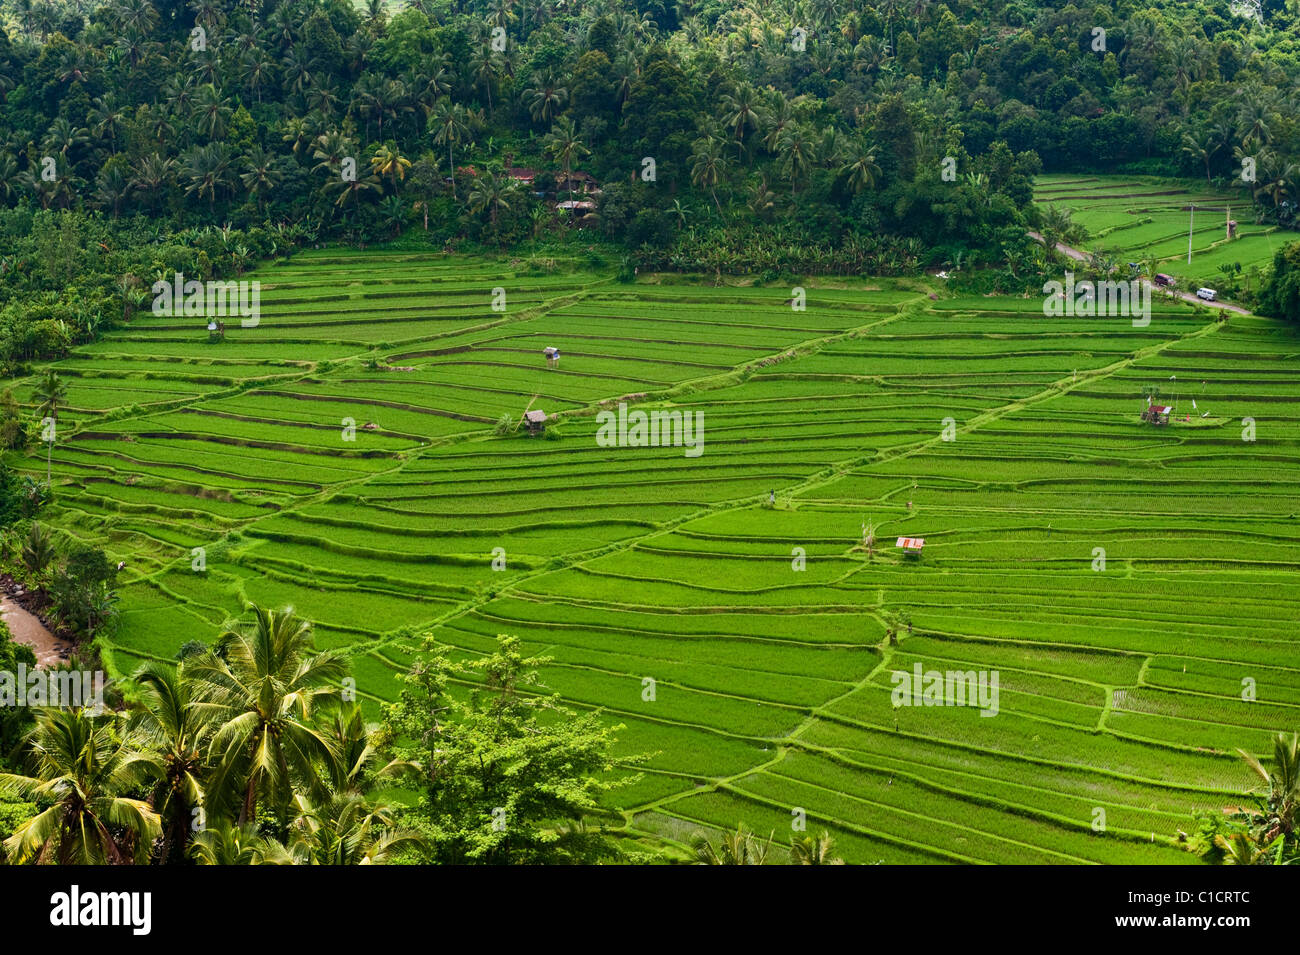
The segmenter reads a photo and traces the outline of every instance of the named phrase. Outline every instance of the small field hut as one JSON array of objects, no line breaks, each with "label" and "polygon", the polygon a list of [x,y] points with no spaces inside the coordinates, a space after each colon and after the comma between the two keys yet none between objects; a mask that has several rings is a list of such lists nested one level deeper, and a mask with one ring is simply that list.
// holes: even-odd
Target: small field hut
[{"label": "small field hut", "polygon": [[897,548],[901,549],[905,556],[910,556],[919,557],[925,544],[925,540],[921,538],[903,537],[898,537],[896,544]]},{"label": "small field hut", "polygon": [[545,424],[548,419],[546,413],[539,409],[525,411],[524,418],[529,435],[536,435],[542,433],[545,428]]},{"label": "small field hut", "polygon": [[1150,404],[1142,412],[1141,419],[1158,426],[1169,424],[1169,417],[1173,410],[1170,406]]}]

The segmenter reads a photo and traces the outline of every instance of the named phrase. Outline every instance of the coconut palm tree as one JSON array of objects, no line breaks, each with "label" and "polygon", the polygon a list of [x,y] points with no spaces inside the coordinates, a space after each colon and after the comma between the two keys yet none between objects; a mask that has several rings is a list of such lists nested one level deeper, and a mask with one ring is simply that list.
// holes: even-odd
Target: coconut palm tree
[{"label": "coconut palm tree", "polygon": [[326,121],[332,120],[339,111],[342,96],[336,86],[330,82],[317,80],[312,85],[307,93],[307,102],[311,112],[317,114]]},{"label": "coconut palm tree", "polygon": [[162,100],[176,116],[187,116],[194,106],[197,86],[191,76],[181,75],[173,75],[167,79],[162,90]]},{"label": "coconut palm tree", "polygon": [[[33,398],[37,403],[37,414],[43,419],[48,418],[57,423],[60,406],[64,403],[67,397],[67,388],[56,371],[49,369],[38,381],[33,391]],[[51,484],[51,460],[55,431],[53,427],[49,431],[50,437],[47,443],[47,485]]]},{"label": "coconut palm tree", "polygon": [[770,835],[766,843],[760,843],[753,833],[741,823],[734,832],[724,832],[715,845],[702,834],[698,834],[691,840],[696,857],[696,864],[707,865],[764,865],[770,850],[774,834]]},{"label": "coconut palm tree", "polygon": [[795,124],[786,130],[779,142],[778,146],[781,156],[781,168],[790,181],[792,201],[794,199],[798,183],[804,178],[815,163],[816,153],[815,145],[807,130],[800,124]]},{"label": "coconut palm tree", "polygon": [[544,123],[552,121],[563,108],[568,99],[568,91],[559,85],[553,74],[549,73],[524,90],[523,96],[534,122]]},{"label": "coconut palm tree", "polygon": [[57,154],[70,161],[74,154],[90,144],[91,139],[89,128],[75,126],[63,117],[58,117],[52,123],[42,141],[42,147],[47,154]]},{"label": "coconut palm tree", "polygon": [[134,170],[135,174],[131,180],[131,186],[135,192],[146,200],[151,210],[157,213],[160,201],[171,178],[175,164],[173,159],[164,158],[156,152],[142,158]]},{"label": "coconut palm tree", "polygon": [[128,199],[131,191],[129,180],[122,168],[116,165],[106,166],[100,170],[96,178],[95,203],[101,209],[110,210],[115,221],[120,215],[122,207]]},{"label": "coconut palm tree", "polygon": [[291,50],[282,58],[283,74],[283,81],[285,88],[295,93],[303,93],[311,84],[313,79],[312,68],[312,58],[306,50],[296,48]]},{"label": "coconut palm tree", "polygon": [[194,682],[194,705],[214,726],[207,756],[214,768],[207,790],[213,809],[238,802],[238,826],[255,819],[259,799],[266,799],[287,822],[290,801],[296,791],[321,796],[325,789],[318,770],[333,758],[328,738],[311,723],[315,708],[337,700],[346,661],[335,651],[312,652],[311,623],[294,615],[291,609],[275,610],[253,607],[254,619],[251,629],[224,631],[211,651],[186,663],[185,676]]},{"label": "coconut palm tree", "polygon": [[1216,838],[1215,842],[1222,851],[1222,864],[1229,865],[1264,865],[1269,863],[1269,857],[1254,841],[1247,833],[1238,832],[1225,836],[1221,835]]},{"label": "coconut palm tree", "polygon": [[768,96],[768,105],[765,111],[767,124],[767,132],[763,142],[766,149],[771,153],[778,152],[781,141],[796,121],[793,105],[780,90],[773,90]]},{"label": "coconut palm tree", "polygon": [[196,195],[200,200],[206,196],[209,200],[210,210],[214,209],[216,192],[225,188],[230,183],[230,147],[224,142],[214,142],[204,146],[195,146],[184,156],[184,173],[189,182],[185,189],[186,195]]},{"label": "coconut palm tree", "polygon": [[501,213],[510,211],[518,190],[516,182],[491,170],[486,172],[474,180],[468,200],[468,208],[471,213],[478,214],[487,212],[491,231],[496,234]]},{"label": "coconut palm tree", "polygon": [[46,527],[37,522],[33,522],[22,542],[19,556],[23,564],[34,580],[40,580],[56,557],[56,549],[53,537]]},{"label": "coconut palm tree", "polygon": [[415,769],[415,764],[406,761],[394,760],[382,766],[377,765],[381,756],[372,741],[372,728],[366,726],[362,709],[354,703],[335,710],[325,722],[322,729],[330,740],[333,759],[329,765],[330,783],[336,793],[362,793],[370,778],[390,778]]},{"label": "coconut palm tree", "polygon": [[351,199],[353,210],[353,225],[355,226],[358,219],[361,199],[368,193],[379,197],[383,192],[383,184],[380,178],[373,173],[364,177],[358,176],[347,180],[341,176],[328,180],[325,186],[325,192],[338,192],[335,205],[341,209]]},{"label": "coconut palm tree", "polygon": [[17,163],[13,156],[5,155],[0,157],[0,199],[8,200],[14,197],[17,193],[19,173]]},{"label": "coconut palm tree", "polygon": [[372,172],[381,177],[387,176],[391,180],[394,192],[397,191],[398,180],[404,180],[407,171],[412,165],[411,161],[400,153],[394,146],[385,144],[377,148],[370,161]]},{"label": "coconut palm tree", "polygon": [[722,154],[720,142],[711,137],[704,137],[694,142],[694,151],[691,158],[691,181],[697,188],[707,188],[721,217],[722,211],[716,192],[716,187],[722,179],[726,161]]},{"label": "coconut palm tree", "polygon": [[337,130],[330,130],[317,136],[313,142],[312,158],[318,160],[312,168],[313,173],[322,170],[331,175],[336,175],[344,159],[355,155],[356,147],[350,138]]},{"label": "coconut palm tree", "polygon": [[417,832],[394,828],[391,811],[386,807],[375,807],[359,793],[334,794],[327,801],[303,809],[293,823],[290,852],[298,864],[333,865],[359,865],[384,864],[400,848],[422,846],[425,841]]},{"label": "coconut palm tree", "polygon": [[1202,78],[1203,72],[1203,59],[1202,52],[1195,39],[1189,35],[1183,35],[1175,39],[1170,50],[1170,60],[1172,68],[1172,77],[1176,87],[1182,95],[1182,113],[1186,117],[1189,105],[1188,89],[1192,83]]},{"label": "coconut palm tree", "polygon": [[1271,142],[1273,126],[1278,115],[1272,97],[1265,93],[1258,92],[1247,96],[1241,100],[1238,110],[1237,125],[1242,135],[1242,146],[1248,151]]},{"label": "coconut palm tree", "polygon": [[214,31],[224,20],[222,5],[215,0],[190,0],[188,6],[195,16],[195,22],[210,32]]},{"label": "coconut palm tree", "polygon": [[488,114],[491,114],[493,107],[493,92],[500,83],[502,76],[506,75],[508,67],[505,59],[500,52],[489,50],[485,44],[481,52],[472,57],[469,63],[470,74],[475,88],[483,90],[486,94]]},{"label": "coconut palm tree", "polygon": [[1211,180],[1211,163],[1220,146],[1213,132],[1205,129],[1197,129],[1183,135],[1181,148],[1181,152],[1193,159],[1203,164],[1208,184]]},{"label": "coconut palm tree", "polygon": [[1070,242],[1076,229],[1068,209],[1048,205],[1041,210],[1041,235],[1050,260],[1055,261],[1058,255],[1057,244]]},{"label": "coconut palm tree", "polygon": [[377,139],[382,139],[384,135],[383,129],[386,116],[395,117],[401,112],[409,109],[409,93],[404,83],[399,79],[390,79],[381,82],[377,81],[365,91],[364,97],[360,103],[360,110],[367,119],[372,115],[377,119],[378,127]]},{"label": "coconut palm tree", "polygon": [[192,52],[189,58],[192,63],[190,73],[199,83],[212,84],[217,83],[221,76],[222,61],[213,48],[201,51]]},{"label": "coconut palm tree", "polygon": [[888,44],[882,39],[872,36],[865,36],[857,43],[854,49],[853,67],[855,71],[867,74],[869,78],[873,77],[890,61],[890,49]]},{"label": "coconut palm tree", "polygon": [[126,111],[116,105],[112,95],[95,98],[94,105],[87,116],[91,123],[90,128],[94,136],[100,139],[108,138],[110,154],[115,155],[117,151],[117,141],[125,129]]},{"label": "coconut palm tree", "polygon": [[1125,43],[1120,55],[1121,63],[1128,69],[1136,69],[1130,62],[1134,55],[1139,55],[1139,59],[1155,64],[1161,57],[1165,43],[1165,32],[1161,24],[1149,15],[1140,15],[1134,17],[1125,27]]},{"label": "coconut palm tree", "polygon": [[1292,192],[1296,184],[1297,174],[1300,170],[1295,163],[1281,161],[1275,154],[1270,153],[1264,165],[1260,188],[1260,192],[1269,197],[1275,206],[1281,206]]},{"label": "coconut palm tree", "polygon": [[1300,843],[1300,734],[1277,733],[1273,740],[1273,757],[1271,770],[1253,755],[1242,750],[1238,751],[1252,772],[1260,778],[1267,788],[1266,794],[1258,797],[1256,808],[1243,810],[1242,814],[1248,823],[1255,843],[1265,851],[1272,849],[1276,843],[1277,861],[1280,862],[1286,853],[1295,851]]},{"label": "coconut palm tree", "polygon": [[430,113],[432,105],[450,92],[452,79],[449,68],[450,60],[448,54],[443,54],[443,63],[432,66],[432,72],[416,74],[412,84],[416,102],[425,112],[426,116]]},{"label": "coconut palm tree", "polygon": [[765,221],[769,218],[775,206],[775,195],[769,188],[767,179],[765,175],[760,177],[751,187],[749,199],[746,204],[751,213],[760,220]]},{"label": "coconut palm tree", "polygon": [[181,862],[187,849],[195,822],[194,811],[203,805],[203,749],[206,741],[207,727],[203,712],[194,708],[193,688],[177,668],[149,660],[135,672],[133,679],[142,689],[141,707],[132,716],[132,730],[150,755],[150,768],[155,782],[149,803],[162,819],[163,837],[155,857],[163,864]]},{"label": "coconut palm tree", "polygon": [[399,236],[409,220],[412,211],[400,197],[394,195],[386,197],[379,202],[378,207],[381,220],[390,230],[391,237],[395,238]]},{"label": "coconut palm tree", "polygon": [[284,845],[273,839],[260,834],[255,822],[240,826],[234,826],[224,820],[195,834],[190,849],[190,857],[198,865],[231,865],[293,864],[294,860]]},{"label": "coconut palm tree", "polygon": [[571,170],[574,164],[591,152],[581,140],[571,118],[565,116],[556,121],[551,131],[544,139],[544,145],[548,153],[561,163],[565,173],[565,181],[569,188],[569,197],[572,198]]},{"label": "coconut palm tree", "polygon": [[311,117],[303,117],[295,116],[288,119],[283,123],[284,131],[281,137],[282,141],[291,144],[291,150],[296,157],[310,145],[314,147],[317,137],[315,125]]},{"label": "coconut palm tree", "polygon": [[125,1],[112,7],[112,16],[117,19],[122,31],[133,36],[146,36],[152,33],[157,24],[158,15],[153,5],[145,0],[123,0]]},{"label": "coconut palm tree", "polygon": [[444,99],[437,103],[429,115],[428,122],[429,129],[433,132],[434,145],[446,145],[448,158],[448,173],[451,178],[452,195],[455,199],[455,171],[453,148],[468,136],[470,132],[468,116],[464,107]]},{"label": "coconut palm tree", "polygon": [[225,136],[233,110],[227,103],[225,95],[210,82],[199,88],[195,95],[194,117],[198,130],[211,141],[217,141]]},{"label": "coconut palm tree", "polygon": [[791,862],[796,865],[844,865],[843,859],[833,855],[833,841],[828,832],[824,831],[816,837],[806,835],[793,840],[790,852]]},{"label": "coconut palm tree", "polygon": [[855,194],[874,187],[880,172],[880,167],[875,163],[877,150],[873,143],[866,143],[857,152],[839,167],[839,174],[847,177],[847,183],[851,191]]},{"label": "coconut palm tree", "polygon": [[274,65],[270,58],[258,47],[243,52],[238,68],[238,77],[244,89],[255,95],[258,103],[262,103],[262,90],[274,77]]},{"label": "coconut palm tree", "polygon": [[245,171],[239,176],[243,186],[256,201],[259,212],[263,211],[266,195],[272,192],[283,179],[276,157],[255,143],[244,160]]},{"label": "coconut palm tree", "polygon": [[751,84],[746,83],[738,86],[734,94],[725,94],[722,99],[724,122],[731,131],[738,148],[738,154],[743,153],[745,138],[749,132],[758,132],[765,120],[765,113],[760,96]]},{"label": "coconut palm tree", "polygon": [[146,780],[146,764],[129,734],[117,732],[116,717],[98,718],[81,708],[42,708],[36,712],[36,724],[25,741],[30,775],[0,772],[0,793],[16,795],[48,807],[20,826],[4,844],[10,860],[21,864],[30,861],[85,865],[118,864],[143,860],[161,831],[160,818],[147,802],[122,795],[136,789]]}]

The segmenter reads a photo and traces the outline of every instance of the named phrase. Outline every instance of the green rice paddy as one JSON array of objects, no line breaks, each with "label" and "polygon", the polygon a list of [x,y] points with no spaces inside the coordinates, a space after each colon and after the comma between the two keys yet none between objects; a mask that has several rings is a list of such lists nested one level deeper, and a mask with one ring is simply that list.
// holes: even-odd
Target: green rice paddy
[{"label": "green rice paddy", "polygon": [[[1074,221],[1088,229],[1089,239],[1081,246],[1088,251],[1111,250],[1137,263],[1155,259],[1159,271],[1181,278],[1180,286],[1189,288],[1193,282],[1215,282],[1220,266],[1240,264],[1244,272],[1270,265],[1277,250],[1300,238],[1296,232],[1253,222],[1249,195],[1244,189],[1222,189],[1194,180],[1175,180],[1146,177],[1060,175],[1044,175],[1036,178],[1035,201],[1069,210]],[[1230,218],[1238,222],[1235,239],[1227,239],[1227,223]],[[1189,228],[1191,232],[1191,258],[1189,263]]]},{"label": "green rice paddy", "polygon": [[[1176,834],[1194,828],[1193,813],[1236,803],[1251,779],[1234,748],[1265,752],[1270,732],[1300,728],[1296,626],[1300,581],[1300,337],[1269,320],[1234,316],[1225,326],[1178,304],[1159,304],[1145,329],[1120,319],[1044,318],[1038,299],[932,299],[923,284],[879,280],[807,281],[807,311],[793,311],[788,288],[720,287],[667,278],[622,286],[600,271],[534,276],[508,261],[330,250],[299,255],[248,276],[262,282],[262,321],[211,345],[201,324],[144,316],[56,366],[70,384],[62,438],[54,448],[52,525],[124,559],[121,621],[105,655],[119,673],[205,638],[251,602],[291,606],[317,623],[317,645],[345,648],[370,715],[395,697],[419,635],[430,631],[460,659],[485,653],[498,633],[518,634],[530,653],[552,657],[542,679],[574,707],[598,707],[619,724],[621,752],[646,756],[641,780],[613,794],[610,824],[649,845],[680,845],[695,831],[745,824],[788,844],[796,809],[851,862],[1192,863]],[[596,411],[618,402],[703,414],[703,454],[691,459],[678,447],[601,447]],[[893,708],[890,674],[913,668],[1000,672],[1000,711],[991,719],[968,707]],[[517,420],[528,406],[559,415],[557,440],[492,435],[502,414]],[[1155,385],[1178,412],[1167,429],[1140,423],[1143,387]],[[1079,219],[1124,227],[1120,202]],[[921,559],[899,557],[896,536],[925,538]],[[876,524],[874,554],[862,547],[862,524]],[[44,473],[43,447],[19,465]],[[495,287],[507,290],[506,312],[489,307]],[[548,370],[542,349],[560,347],[560,367]],[[206,570],[192,570],[193,548],[204,548]],[[1135,224],[1147,244],[1166,236]]]}]

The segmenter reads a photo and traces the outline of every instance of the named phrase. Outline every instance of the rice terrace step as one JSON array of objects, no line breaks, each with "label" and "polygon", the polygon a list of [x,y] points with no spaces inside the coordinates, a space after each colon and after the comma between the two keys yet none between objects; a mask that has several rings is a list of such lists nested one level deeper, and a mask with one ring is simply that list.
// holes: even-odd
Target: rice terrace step
[{"label": "rice terrace step", "polygon": [[[1283,686],[1297,675],[1286,649],[1298,594],[1284,583],[1300,564],[1300,527],[1284,489],[1297,478],[1296,422],[1272,404],[1266,382],[1296,348],[1261,318],[1221,326],[1180,306],[1161,306],[1146,329],[1122,324],[1099,338],[1091,319],[1034,317],[1017,299],[931,300],[915,282],[840,279],[824,294],[812,279],[795,328],[785,287],[719,289],[658,275],[648,303],[597,272],[575,274],[485,323],[483,309],[422,324],[429,349],[366,344],[383,319],[351,318],[343,338],[299,341],[291,323],[228,330],[222,353],[235,358],[252,342],[273,346],[286,367],[223,365],[228,387],[186,389],[185,369],[211,353],[199,338],[167,362],[180,409],[150,410],[107,341],[81,348],[72,362],[98,361],[98,377],[68,379],[78,430],[53,450],[56,524],[127,557],[121,625],[103,646],[115,674],[174,658],[197,624],[216,625],[248,603],[291,606],[316,622],[318,643],[351,659],[363,712],[379,720],[424,629],[459,656],[474,657],[506,630],[549,659],[539,677],[570,704],[621,725],[619,753],[649,753],[635,782],[605,799],[638,838],[673,837],[683,826],[725,827],[735,815],[771,829],[785,813],[776,794],[796,791],[850,860],[1184,862],[1172,830],[1250,783],[1233,746],[1265,746],[1270,728],[1300,700],[1275,701],[1255,720],[1233,707],[1235,673]],[[940,672],[998,673],[998,718],[949,707],[892,707],[890,677],[921,644]],[[699,418],[699,458],[649,442],[604,440],[599,410],[622,394],[644,411]],[[492,435],[492,424],[543,394],[556,441]],[[1176,409],[1167,433],[1142,427],[1140,382],[1159,382]],[[82,395],[115,389],[139,410],[110,420]],[[547,368],[540,341],[575,341],[558,369]],[[880,816],[881,785],[912,793],[897,813]],[[1098,804],[1118,838],[1098,841],[1088,825]],[[1239,420],[1254,415],[1268,440],[1242,443]],[[1196,401],[1218,424],[1205,430],[1182,420]],[[294,269],[340,262],[337,254],[295,256]],[[268,308],[284,293],[271,265],[263,294]],[[1221,661],[1214,691],[1198,675],[1209,660]],[[1159,658],[1165,683],[1153,697],[1147,670]],[[465,259],[464,271],[490,272],[490,261]],[[209,554],[202,572],[190,570],[195,547]],[[133,330],[142,344],[168,328]]]}]

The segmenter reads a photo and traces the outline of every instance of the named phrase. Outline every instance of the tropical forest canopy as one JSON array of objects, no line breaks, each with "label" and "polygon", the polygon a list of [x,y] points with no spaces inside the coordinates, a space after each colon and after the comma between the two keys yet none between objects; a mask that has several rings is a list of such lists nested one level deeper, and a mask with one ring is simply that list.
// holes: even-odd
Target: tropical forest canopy
[{"label": "tropical forest canopy", "polygon": [[[602,186],[587,223],[655,268],[907,271],[931,264],[1024,265],[1032,176],[1041,169],[1182,174],[1239,182],[1258,219],[1293,221],[1300,133],[1297,127],[1297,5],[1134,2],[1089,6],[991,2],[627,3],[546,0],[355,5],[345,0],[258,2],[116,0],[100,4],[7,0],[0,44],[0,196],[6,245],[18,248],[0,264],[7,297],[66,285],[68,270],[50,250],[62,240],[78,269],[109,276],[75,307],[48,312],[72,338],[93,333],[102,305],[131,298],[130,267],[143,275],[180,265],[221,274],[292,243],[339,236],[359,242],[392,237],[416,219],[431,242],[519,243],[551,226],[541,200],[557,198],[556,174],[581,170]],[[168,232],[207,226],[228,230],[185,257],[167,248]],[[17,349],[30,355],[61,346],[56,332],[44,328]],[[54,225],[40,210],[78,210],[98,217]],[[507,166],[544,172],[534,183],[511,178]],[[1255,161],[1254,182],[1240,182],[1243,157]]]}]

